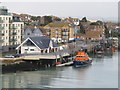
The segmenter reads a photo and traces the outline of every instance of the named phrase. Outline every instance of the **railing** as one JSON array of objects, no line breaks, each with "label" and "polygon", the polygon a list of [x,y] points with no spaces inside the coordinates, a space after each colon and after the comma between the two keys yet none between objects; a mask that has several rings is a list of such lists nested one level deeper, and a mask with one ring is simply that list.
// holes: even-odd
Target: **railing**
[{"label": "railing", "polygon": [[1,26],[0,25],[0,30],[3,30],[5,28]]},{"label": "railing", "polygon": [[14,42],[18,40],[15,39],[10,39],[10,42]]},{"label": "railing", "polygon": [[1,36],[4,36],[4,33],[1,33]]},{"label": "railing", "polygon": [[23,27],[21,27],[21,29],[26,29]]},{"label": "railing", "polygon": [[10,29],[14,29],[13,30],[17,29],[17,27],[10,27]]},{"label": "railing", "polygon": [[26,39],[23,37],[22,36],[21,41],[24,41]]},{"label": "railing", "polygon": [[66,38],[65,39],[70,37],[66,36],[62,36],[62,38]]},{"label": "railing", "polygon": [[16,34],[18,33],[14,32],[9,35],[18,35]]},{"label": "railing", "polygon": [[9,23],[12,23],[13,21],[14,20],[9,20]]},{"label": "railing", "polygon": [[62,35],[67,36],[68,36],[68,32],[63,32]]},{"label": "railing", "polygon": [[3,23],[5,21],[1,20],[0,19],[0,23]]},{"label": "railing", "polygon": [[13,22],[21,22],[23,21],[17,20],[13,20]]}]

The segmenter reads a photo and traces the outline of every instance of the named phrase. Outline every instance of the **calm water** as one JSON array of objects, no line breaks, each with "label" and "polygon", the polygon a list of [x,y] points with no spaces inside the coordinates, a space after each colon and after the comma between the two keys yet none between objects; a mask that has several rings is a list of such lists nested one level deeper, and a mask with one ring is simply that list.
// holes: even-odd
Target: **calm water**
[{"label": "calm water", "polygon": [[71,66],[67,67],[51,68],[49,68],[45,69],[45,68],[35,71],[26,71],[14,73],[11,73],[3,74],[2,77],[1,87],[6,88],[118,88],[118,53],[116,52],[112,55],[114,56],[108,55],[103,56],[105,57],[99,58],[94,58],[92,65],[88,66],[89,67],[79,68],[75,68]]}]

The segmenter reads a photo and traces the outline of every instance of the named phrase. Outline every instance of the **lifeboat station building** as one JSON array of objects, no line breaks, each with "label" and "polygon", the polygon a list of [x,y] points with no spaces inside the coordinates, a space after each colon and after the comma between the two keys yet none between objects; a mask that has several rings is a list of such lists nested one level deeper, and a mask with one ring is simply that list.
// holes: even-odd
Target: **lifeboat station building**
[{"label": "lifeboat station building", "polygon": [[17,52],[17,54],[35,54],[46,53],[50,53],[54,52],[59,51],[60,48],[59,47],[57,44],[58,43],[56,43],[48,37],[44,36],[39,36],[41,37],[29,37],[22,43],[16,48]]}]

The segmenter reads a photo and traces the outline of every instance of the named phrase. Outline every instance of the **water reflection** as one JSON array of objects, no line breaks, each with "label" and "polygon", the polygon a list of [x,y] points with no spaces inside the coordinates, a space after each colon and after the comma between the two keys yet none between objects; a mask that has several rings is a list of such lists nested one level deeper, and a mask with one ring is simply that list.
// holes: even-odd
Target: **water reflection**
[{"label": "water reflection", "polygon": [[75,68],[71,66],[67,67],[49,68],[42,68],[36,71],[25,71],[14,73],[7,73],[2,75],[2,87],[5,88],[117,88],[118,86],[118,70],[117,72],[118,65],[117,67],[118,59],[118,53],[114,53],[113,56],[106,55],[102,58],[93,57],[93,63],[87,67],[79,68]]}]

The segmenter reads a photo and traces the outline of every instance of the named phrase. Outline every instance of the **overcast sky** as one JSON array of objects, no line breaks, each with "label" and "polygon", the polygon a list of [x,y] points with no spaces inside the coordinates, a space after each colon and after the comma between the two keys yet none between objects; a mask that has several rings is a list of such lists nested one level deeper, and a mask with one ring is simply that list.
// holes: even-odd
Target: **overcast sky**
[{"label": "overcast sky", "polygon": [[89,19],[98,19],[106,21],[106,20],[113,21],[117,21],[118,17],[118,4],[117,0],[114,2],[2,2],[0,6],[7,6],[10,11],[10,12],[19,13],[24,13],[38,16],[39,14],[39,16],[48,15],[53,15],[63,17],[74,17],[81,18],[85,16]]}]

